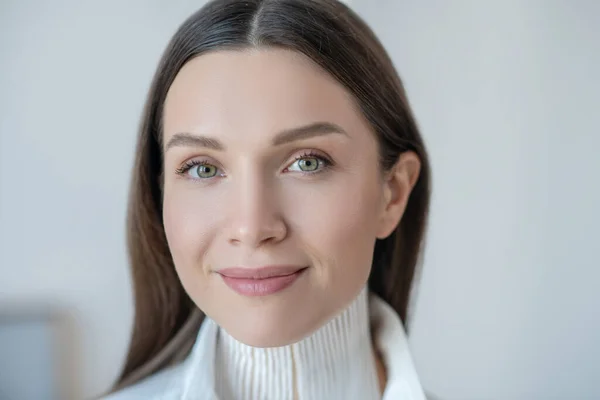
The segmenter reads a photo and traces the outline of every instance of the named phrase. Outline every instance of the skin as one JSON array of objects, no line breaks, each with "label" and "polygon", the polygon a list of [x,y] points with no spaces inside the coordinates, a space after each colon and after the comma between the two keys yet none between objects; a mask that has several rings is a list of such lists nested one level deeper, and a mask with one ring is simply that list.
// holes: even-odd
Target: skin
[{"label": "skin", "polygon": [[[410,192],[418,177],[420,165],[418,157],[412,152],[403,153],[393,170],[384,173],[379,169],[377,138],[348,91],[304,55],[281,49],[252,49],[241,51],[224,51],[205,54],[190,61],[180,71],[169,90],[163,115],[164,187],[163,217],[168,242],[179,277],[188,294],[203,311],[238,340],[252,346],[265,347],[288,345],[306,337],[348,306],[366,284],[370,271],[375,241],[392,233],[402,217]],[[217,271],[229,267],[254,268],[268,265],[292,265],[309,267],[293,285],[276,294],[258,297],[245,297],[228,288]],[[289,131],[317,123],[327,123],[329,127],[299,133]],[[379,360],[380,378],[385,375]],[[196,140],[200,136],[210,140]]]}]

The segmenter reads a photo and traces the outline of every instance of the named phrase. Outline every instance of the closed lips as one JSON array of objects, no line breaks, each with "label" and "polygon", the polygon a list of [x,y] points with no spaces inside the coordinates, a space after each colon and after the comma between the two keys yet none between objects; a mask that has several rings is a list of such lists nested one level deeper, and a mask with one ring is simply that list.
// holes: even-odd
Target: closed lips
[{"label": "closed lips", "polygon": [[228,287],[241,295],[250,297],[271,295],[282,291],[290,286],[300,277],[307,267],[289,266],[270,266],[258,268],[229,268],[217,271]]},{"label": "closed lips", "polygon": [[301,271],[307,267],[289,266],[268,266],[270,267],[250,268],[228,268],[217,271],[222,276],[233,279],[251,279],[258,280],[291,275]]}]

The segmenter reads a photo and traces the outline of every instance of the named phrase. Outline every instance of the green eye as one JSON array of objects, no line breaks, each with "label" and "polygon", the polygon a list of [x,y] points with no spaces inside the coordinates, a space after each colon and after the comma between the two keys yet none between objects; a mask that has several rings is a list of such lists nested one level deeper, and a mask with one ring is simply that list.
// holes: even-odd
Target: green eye
[{"label": "green eye", "polygon": [[201,164],[203,165],[198,165],[190,170],[190,174],[195,178],[199,178],[203,179],[215,177],[217,175],[218,169],[214,165],[206,164]]},{"label": "green eye", "polygon": [[324,171],[332,165],[331,161],[326,158],[316,155],[306,154],[297,158],[286,170],[289,172],[298,172],[306,174],[315,174]]},{"label": "green eye", "polygon": [[295,164],[297,164],[297,167],[300,171],[305,172],[313,172],[319,169],[320,165],[320,160],[316,157],[306,157],[298,160]]}]

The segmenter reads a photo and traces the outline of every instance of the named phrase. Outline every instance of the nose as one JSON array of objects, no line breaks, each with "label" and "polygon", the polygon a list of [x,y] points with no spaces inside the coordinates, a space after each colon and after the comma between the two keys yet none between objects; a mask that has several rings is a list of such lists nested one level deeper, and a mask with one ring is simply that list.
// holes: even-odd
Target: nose
[{"label": "nose", "polygon": [[277,194],[272,185],[258,177],[245,179],[243,183],[238,181],[237,190],[233,191],[233,200],[230,205],[232,214],[230,221],[229,238],[229,244],[254,248],[282,241],[288,235],[288,229],[282,215],[280,205],[277,199]]}]

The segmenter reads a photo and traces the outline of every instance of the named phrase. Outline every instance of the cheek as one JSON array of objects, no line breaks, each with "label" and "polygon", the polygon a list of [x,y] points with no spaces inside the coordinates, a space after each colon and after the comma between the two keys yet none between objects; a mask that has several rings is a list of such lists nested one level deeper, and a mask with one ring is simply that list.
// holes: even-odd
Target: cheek
[{"label": "cheek", "polygon": [[200,188],[184,188],[185,184],[181,185],[175,184],[165,186],[165,194],[163,202],[163,217],[166,236],[175,266],[182,279],[188,274],[202,268],[205,254],[209,248],[217,222],[214,218],[219,215],[217,208],[217,202],[207,198],[207,193],[202,193]]},{"label": "cheek", "polygon": [[294,208],[299,211],[293,214],[294,223],[302,239],[330,270],[324,272],[329,275],[337,275],[341,273],[351,279],[359,275],[363,277],[367,276],[370,270],[374,245],[376,238],[381,202],[381,188],[376,180],[354,174],[344,179],[330,182],[321,188],[310,192],[309,196]]}]

